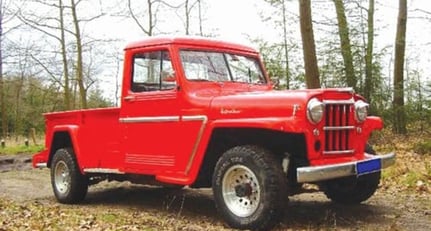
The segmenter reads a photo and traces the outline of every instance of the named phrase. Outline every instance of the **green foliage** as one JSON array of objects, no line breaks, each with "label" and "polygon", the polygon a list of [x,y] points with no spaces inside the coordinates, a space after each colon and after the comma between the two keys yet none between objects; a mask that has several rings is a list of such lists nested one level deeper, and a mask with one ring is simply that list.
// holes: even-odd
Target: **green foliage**
[{"label": "green foliage", "polygon": [[414,171],[408,171],[403,177],[401,181],[401,183],[409,187],[410,188],[414,188],[416,185],[418,181],[420,181],[425,180],[425,176],[422,173]]},{"label": "green foliage", "polygon": [[428,177],[429,178],[431,179],[431,163],[427,162],[425,162],[425,165],[426,173],[425,173]]},{"label": "green foliage", "polygon": [[[35,128],[38,133],[44,132],[45,127],[43,113],[65,110],[63,99],[63,92],[60,87],[55,84],[47,84],[40,78],[32,76],[5,76],[4,86],[5,92],[5,99],[7,114],[8,135],[28,137],[30,129]],[[112,103],[103,98],[102,91],[96,88],[96,90],[89,92],[88,103],[91,107],[105,107],[112,106]],[[78,100],[76,97],[74,105],[78,105]],[[0,127],[1,125],[1,116],[0,118]]]},{"label": "green foliage", "polygon": [[107,99],[103,97],[103,93],[101,89],[100,88],[96,88],[96,89],[90,92],[88,96],[88,104],[89,108],[102,108],[114,106],[112,105],[114,104]]},{"label": "green foliage", "polygon": [[61,97],[55,88],[48,86],[44,86],[39,79],[31,77],[24,79],[18,78],[10,75],[5,81],[7,113],[8,129],[8,133],[18,135],[27,136],[30,128],[35,128],[40,131],[44,129],[44,121],[42,113],[52,110],[57,110],[61,109],[60,104]]},{"label": "green foliage", "polygon": [[[286,71],[286,64],[287,60],[284,54],[284,45],[281,43],[270,43],[261,39],[253,39],[252,42],[256,44],[263,60],[266,70],[271,79],[279,79],[279,90],[286,89],[293,89],[304,88],[305,84],[305,78],[304,73],[299,70],[303,70],[302,64],[295,63],[293,59],[289,61],[289,69],[290,70]],[[294,44],[288,44],[288,49],[289,51],[293,50],[297,48]],[[288,82],[289,86],[286,86]]]},{"label": "green foliage", "polygon": [[424,155],[427,154],[427,155],[431,155],[431,140],[425,140],[418,143],[414,144],[413,149],[414,152],[418,154]]}]

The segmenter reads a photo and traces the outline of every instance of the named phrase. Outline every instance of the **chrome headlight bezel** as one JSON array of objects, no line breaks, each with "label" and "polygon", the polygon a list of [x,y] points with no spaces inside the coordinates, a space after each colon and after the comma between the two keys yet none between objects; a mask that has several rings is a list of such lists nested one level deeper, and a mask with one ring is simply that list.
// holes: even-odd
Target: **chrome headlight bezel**
[{"label": "chrome headlight bezel", "polygon": [[308,102],[307,107],[307,117],[310,123],[311,122],[313,124],[317,124],[322,121],[324,115],[325,107],[323,102],[316,98],[313,98]]},{"label": "chrome headlight bezel", "polygon": [[355,118],[357,122],[361,123],[365,121],[368,115],[368,110],[369,104],[365,102],[362,100],[359,100],[354,103],[355,108]]}]

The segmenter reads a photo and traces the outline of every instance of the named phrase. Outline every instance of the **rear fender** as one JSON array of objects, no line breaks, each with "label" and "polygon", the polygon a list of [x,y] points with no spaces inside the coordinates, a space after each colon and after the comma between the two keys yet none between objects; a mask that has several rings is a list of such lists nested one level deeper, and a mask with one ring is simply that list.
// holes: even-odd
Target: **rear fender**
[{"label": "rear fender", "polygon": [[[76,125],[59,125],[54,127],[53,127],[51,136],[49,137],[52,137],[51,144],[49,147],[48,151],[49,155],[48,164],[47,162],[48,168],[51,164],[51,161],[56,151],[61,148],[72,147],[77,161],[77,162],[81,167],[79,155],[80,157],[80,149],[78,143],[78,135],[79,127]],[[64,139],[68,137],[69,141]]]}]

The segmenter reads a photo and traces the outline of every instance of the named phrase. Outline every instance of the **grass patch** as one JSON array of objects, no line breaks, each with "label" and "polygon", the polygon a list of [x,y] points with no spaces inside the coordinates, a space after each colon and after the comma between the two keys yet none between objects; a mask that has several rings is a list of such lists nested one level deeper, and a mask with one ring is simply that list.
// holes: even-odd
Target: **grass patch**
[{"label": "grass patch", "polygon": [[383,135],[379,137],[379,139],[375,146],[377,150],[394,151],[396,154],[396,161],[395,165],[383,170],[382,173],[382,184],[384,188],[391,188],[397,190],[401,190],[425,192],[431,192],[431,134],[426,133],[420,134],[411,134],[407,136],[397,135],[389,133],[382,133]]},{"label": "grass patch", "polygon": [[12,146],[0,147],[0,154],[11,154],[30,153],[36,153],[41,151],[44,149],[44,145],[30,145],[28,146],[22,145],[18,146]]},{"label": "grass patch", "polygon": [[426,140],[419,142],[415,144],[414,143],[413,150],[414,152],[422,155],[429,154],[431,154],[431,140]]},{"label": "grass patch", "polygon": [[32,140],[22,136],[14,137],[16,136],[12,137],[4,138],[0,139],[2,142],[0,145],[0,155],[3,154],[10,154],[31,153],[36,153],[42,151],[44,148],[44,137],[36,137],[35,144]]},{"label": "grass patch", "polygon": [[416,186],[417,182],[421,181],[425,181],[426,179],[424,175],[422,173],[414,171],[409,171],[411,172],[408,172],[404,175],[403,175],[401,179],[401,183],[408,186],[409,188],[413,188]]},{"label": "grass patch", "polygon": [[101,214],[101,221],[107,223],[114,223],[118,220],[118,216],[116,214],[108,213],[106,214]]}]

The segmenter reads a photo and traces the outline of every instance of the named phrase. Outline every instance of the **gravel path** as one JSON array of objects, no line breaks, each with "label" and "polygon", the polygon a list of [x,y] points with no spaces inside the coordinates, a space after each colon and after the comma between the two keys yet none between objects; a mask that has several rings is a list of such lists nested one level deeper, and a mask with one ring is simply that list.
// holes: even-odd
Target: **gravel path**
[{"label": "gravel path", "polygon": [[[285,216],[281,224],[275,230],[396,230],[424,231],[431,230],[431,199],[428,194],[422,194],[418,192],[398,192],[394,189],[381,189],[367,202],[357,206],[346,206],[333,204],[321,193],[307,193],[291,197]],[[144,211],[167,211],[167,218],[179,214],[189,223],[194,224],[185,229],[198,229],[204,224],[212,224],[211,230],[226,229],[225,225],[216,211],[210,189],[197,190],[187,189],[179,190],[149,187],[131,184],[126,182],[121,183],[115,182],[102,182],[97,185],[91,187],[88,195],[82,206],[91,213],[96,214],[107,208],[118,208],[125,213],[131,213],[137,209]],[[0,198],[14,201],[18,203],[31,203],[35,202],[53,206],[58,205],[53,196],[50,182],[49,169],[31,169],[30,155],[23,154],[11,159],[11,156],[0,156]]]}]

